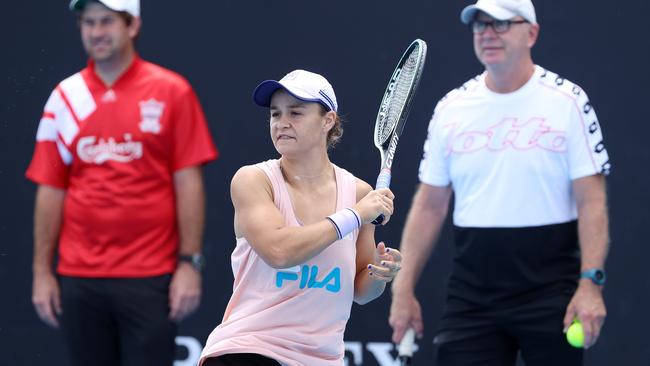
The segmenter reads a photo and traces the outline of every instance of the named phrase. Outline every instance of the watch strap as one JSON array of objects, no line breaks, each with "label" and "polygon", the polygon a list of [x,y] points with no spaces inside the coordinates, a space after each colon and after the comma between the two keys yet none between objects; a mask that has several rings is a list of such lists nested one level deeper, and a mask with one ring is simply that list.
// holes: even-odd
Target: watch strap
[{"label": "watch strap", "polygon": [[595,284],[600,286],[604,285],[604,284],[606,280],[606,276],[604,270],[597,268],[593,268],[595,269],[589,269],[581,272],[580,277],[582,279],[589,279]]},{"label": "watch strap", "polygon": [[195,254],[187,255],[178,255],[178,260],[180,261],[187,262],[193,266],[196,271],[200,272],[204,269],[205,265],[205,260],[202,254],[200,253],[193,253]]}]

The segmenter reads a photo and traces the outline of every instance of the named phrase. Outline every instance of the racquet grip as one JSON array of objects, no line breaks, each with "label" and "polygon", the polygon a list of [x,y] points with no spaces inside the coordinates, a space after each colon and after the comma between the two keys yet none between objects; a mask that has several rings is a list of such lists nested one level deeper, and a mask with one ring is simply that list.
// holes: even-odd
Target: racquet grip
[{"label": "racquet grip", "polygon": [[409,328],[405,333],[400,342],[398,346],[398,355],[405,357],[412,357],[413,353],[414,344],[415,336],[415,332],[413,328]]},{"label": "racquet grip", "polygon": [[386,217],[382,214],[380,214],[377,218],[372,221],[372,224],[377,225],[381,225],[383,222],[385,218]]},{"label": "racquet grip", "polygon": [[[391,177],[391,173],[390,169],[384,168],[386,169],[382,169],[382,170],[378,176],[376,185],[375,189],[386,188],[390,187]],[[371,222],[375,225],[380,225],[384,221],[385,215],[381,214]]]},{"label": "racquet grip", "polygon": [[375,189],[385,188],[389,188],[390,187],[391,177],[391,173],[390,169],[382,169],[382,170],[378,176],[376,185]]}]

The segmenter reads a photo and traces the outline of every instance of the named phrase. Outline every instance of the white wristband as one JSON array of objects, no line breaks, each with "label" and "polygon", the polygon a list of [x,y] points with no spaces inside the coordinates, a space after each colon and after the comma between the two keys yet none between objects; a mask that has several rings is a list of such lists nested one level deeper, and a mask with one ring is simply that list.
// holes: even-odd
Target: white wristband
[{"label": "white wristband", "polygon": [[331,221],[335,228],[337,232],[337,236],[339,240],[340,240],[351,232],[357,229],[361,226],[361,220],[359,215],[354,209],[350,208],[346,208],[326,217]]}]

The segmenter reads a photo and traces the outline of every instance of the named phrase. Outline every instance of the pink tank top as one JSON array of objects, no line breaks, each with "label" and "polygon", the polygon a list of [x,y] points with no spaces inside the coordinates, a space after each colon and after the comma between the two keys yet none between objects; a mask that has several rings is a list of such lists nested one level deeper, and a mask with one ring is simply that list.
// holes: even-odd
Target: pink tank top
[{"label": "pink tank top", "polygon": [[[301,265],[284,269],[275,269],[265,263],[255,252],[244,237],[237,238],[236,246],[231,256],[234,279],[233,292],[224,314],[222,322],[208,337],[199,365],[208,357],[231,353],[257,353],[274,359],[284,365],[301,365],[316,366],[343,365],[344,349],[343,336],[353,300],[354,289],[357,230],[342,239],[333,243],[319,254]],[[301,226],[294,213],[287,186],[280,169],[279,160],[269,160],[255,165],[265,172],[272,184],[275,206],[283,213],[287,226]],[[337,210],[356,205],[356,180],[353,175],[334,165],[337,188]]]}]

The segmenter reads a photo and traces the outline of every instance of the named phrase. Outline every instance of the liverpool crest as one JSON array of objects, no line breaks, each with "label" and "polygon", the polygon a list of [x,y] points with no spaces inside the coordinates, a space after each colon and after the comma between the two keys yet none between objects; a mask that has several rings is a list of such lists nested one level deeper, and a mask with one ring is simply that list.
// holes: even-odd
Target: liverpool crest
[{"label": "liverpool crest", "polygon": [[139,127],[142,132],[146,132],[156,134],[160,132],[162,127],[160,123],[160,119],[163,113],[164,107],[164,102],[157,101],[153,98],[145,101],[139,102],[140,111],[141,115],[141,122],[139,123]]}]

